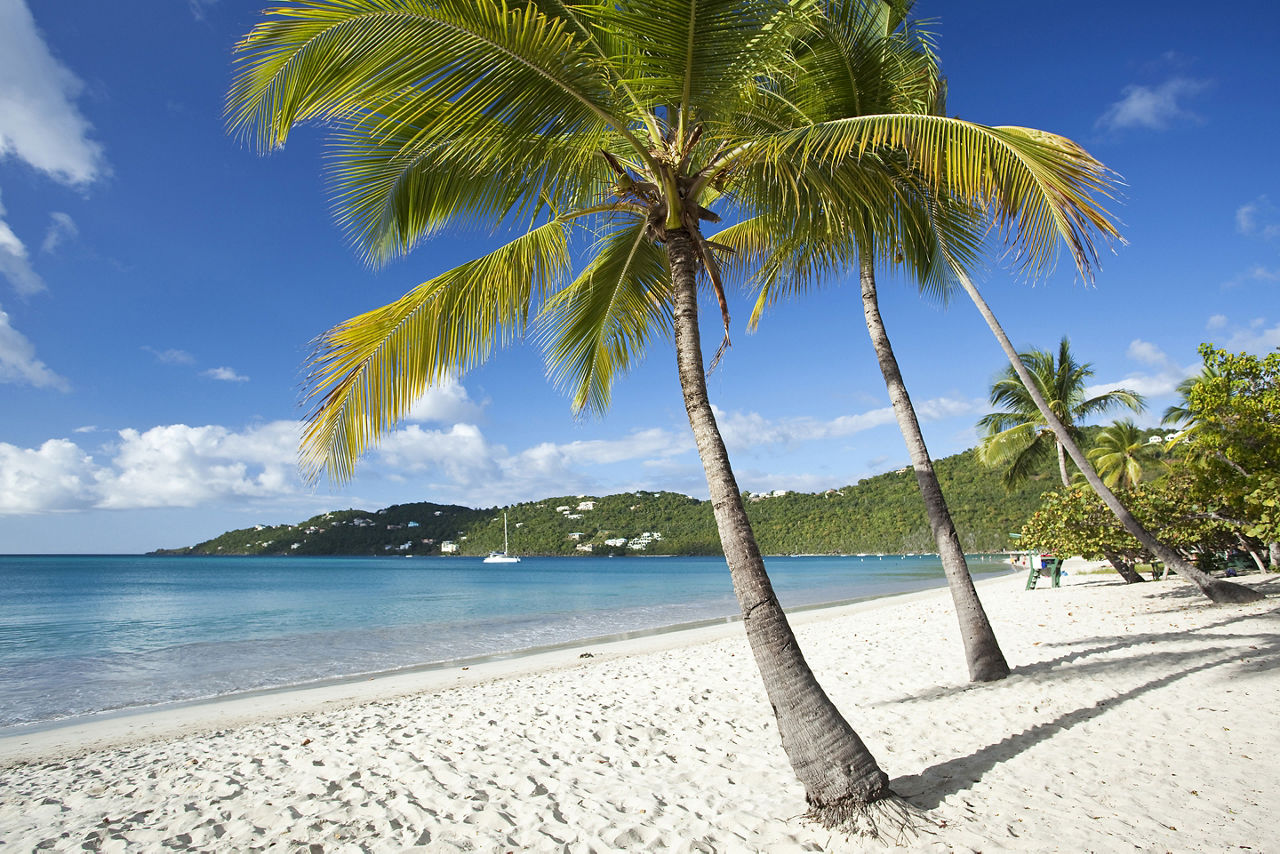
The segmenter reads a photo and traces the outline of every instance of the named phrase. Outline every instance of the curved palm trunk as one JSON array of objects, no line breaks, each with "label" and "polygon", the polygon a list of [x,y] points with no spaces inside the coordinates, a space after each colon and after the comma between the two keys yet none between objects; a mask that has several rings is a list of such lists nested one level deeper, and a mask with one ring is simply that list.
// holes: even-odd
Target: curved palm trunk
[{"label": "curved palm trunk", "polygon": [[1056,442],[1056,447],[1061,481],[1064,488],[1070,488],[1070,481],[1066,461],[1066,452],[1063,444],[1060,440]]},{"label": "curved palm trunk", "polygon": [[861,265],[861,295],[866,324],[901,432],[908,450],[956,610],[971,681],[982,682],[998,680],[1008,676],[1009,668],[978,596],[952,519],[933,467],[916,415],[904,383],[879,310],[873,261],[865,259]]},{"label": "curved palm trunk", "polygon": [[1171,548],[1162,543],[1141,525],[1102,481],[1061,422],[1052,412],[989,306],[967,276],[958,273],[957,277],[995,336],[1058,441],[1066,450],[1089,484],[1114,514],[1126,530],[1142,543],[1144,547],[1167,567],[1195,584],[1203,594],[1216,603],[1239,603],[1255,601],[1264,598],[1263,594],[1244,586],[1214,579],[1187,562]]},{"label": "curved palm trunk", "polygon": [[871,804],[890,797],[889,778],[822,689],[805,660],[767,576],[707,394],[698,325],[696,284],[697,254],[690,235],[684,230],[667,231],[667,248],[674,290],[674,328],[678,369],[686,410],[705,472],[716,522],[748,639],[776,717],[783,748],[805,789],[812,816],[829,827],[862,823]]}]

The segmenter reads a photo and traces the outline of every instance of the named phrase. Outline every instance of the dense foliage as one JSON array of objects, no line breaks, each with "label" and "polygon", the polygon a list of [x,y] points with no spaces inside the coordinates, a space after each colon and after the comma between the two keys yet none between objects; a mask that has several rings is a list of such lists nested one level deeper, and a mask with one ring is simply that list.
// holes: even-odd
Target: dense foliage
[{"label": "dense foliage", "polygon": [[[1280,539],[1280,371],[1280,351],[1264,357],[1229,353],[1205,344],[1199,349],[1206,363],[1202,374],[1179,387],[1186,401],[1173,410],[1184,427],[1168,445],[1169,456],[1158,469],[1143,468],[1155,475],[1125,491],[1121,498],[1142,524],[1188,559],[1213,568],[1227,552],[1249,552],[1257,562],[1277,550],[1270,545]],[[1131,562],[1151,560],[1152,556],[1116,522],[1097,496],[1084,487],[1045,494],[1043,503],[1021,531],[1027,546],[1044,550]],[[1142,448],[1135,436],[1127,444]]]},{"label": "dense foliage", "polygon": [[[1079,555],[1089,559],[1105,559],[1131,566],[1152,561],[1153,557],[1136,538],[1126,531],[1097,495],[1085,485],[1046,494],[1040,507],[1022,529],[1023,542],[1032,548],[1062,555]],[[1199,507],[1186,501],[1185,483],[1176,477],[1166,477],[1158,482],[1145,484],[1117,493],[1125,505],[1148,530],[1189,559],[1196,560],[1200,555],[1233,549],[1237,543],[1233,526],[1205,515]]]},{"label": "dense foliage", "polygon": [[1187,392],[1192,422],[1187,431],[1185,473],[1193,492],[1208,512],[1238,525],[1245,536],[1265,542],[1280,541],[1280,405],[1280,350],[1261,358],[1245,354],[1232,354],[1205,344],[1200,349],[1206,368],[1204,377]]},{"label": "dense foliage", "polygon": [[[482,555],[502,546],[504,509],[508,516],[511,552],[526,555],[630,554],[720,554],[720,548],[709,502],[670,492],[639,492],[600,497],[562,496],[500,508],[482,509],[424,503],[398,505],[377,511],[344,510],[323,514],[294,525],[262,526],[232,531],[192,547],[159,552],[164,554],[275,555],[341,555],[440,554],[445,541],[457,545],[459,555]],[[906,468],[823,493],[748,495],[747,508],[762,550],[768,554],[831,553],[904,553],[933,551],[933,540],[913,473]],[[1007,494],[997,473],[981,465],[972,450],[936,462],[936,469],[966,551],[1001,551],[1034,509],[1042,491],[1054,483],[1047,477],[1035,478]]]}]

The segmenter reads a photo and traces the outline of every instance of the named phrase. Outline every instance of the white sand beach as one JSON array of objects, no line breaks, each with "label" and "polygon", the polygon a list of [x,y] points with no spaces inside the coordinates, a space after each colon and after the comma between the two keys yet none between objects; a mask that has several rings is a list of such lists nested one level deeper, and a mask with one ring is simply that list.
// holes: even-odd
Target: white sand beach
[{"label": "white sand beach", "polygon": [[[419,851],[879,851],[894,846],[841,836],[802,821],[804,793],[788,765],[739,623],[453,669],[409,674],[122,717],[0,740],[0,846],[9,850]],[[1024,591],[1022,572],[981,582],[980,593],[1014,674],[997,684],[969,685],[948,594],[945,589],[800,614],[793,618],[805,653],[823,685],[893,779],[894,789],[923,811],[918,834],[900,845],[918,851],[1280,851],[1280,608],[1275,598],[1244,606],[1214,606],[1179,579],[1125,587],[1113,574],[1083,575],[1072,561],[1063,587]],[[1252,575],[1240,581],[1279,594],[1280,577]]]}]

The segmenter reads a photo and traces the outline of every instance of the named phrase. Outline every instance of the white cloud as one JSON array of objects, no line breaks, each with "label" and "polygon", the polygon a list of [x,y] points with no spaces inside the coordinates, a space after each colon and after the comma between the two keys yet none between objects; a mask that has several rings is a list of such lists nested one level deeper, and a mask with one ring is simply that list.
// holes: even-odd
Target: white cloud
[{"label": "white cloud", "polygon": [[926,421],[977,414],[984,414],[990,410],[988,400],[975,398],[971,399],[935,398],[918,403],[915,407],[918,417]]},{"label": "white cloud", "polygon": [[40,35],[30,11],[22,0],[10,0],[0,3],[0,158],[11,154],[63,184],[86,185],[104,173],[105,165],[101,146],[89,138],[91,127],[73,103],[84,87],[77,77],[55,59]]},{"label": "white cloud", "polygon": [[[61,183],[81,188],[107,172],[101,146],[89,138],[90,126],[73,103],[83,87],[79,79],[55,59],[41,37],[27,5],[21,0],[0,1],[0,162],[12,156]],[[25,245],[0,217],[0,276],[7,278],[19,294],[28,295],[45,290],[45,284],[33,268]],[[56,212],[43,244],[51,251],[64,238],[74,236],[74,224],[68,215]]]},{"label": "white cloud", "polygon": [[1109,106],[1095,124],[1099,127],[1116,130],[1131,128],[1144,128],[1162,131],[1175,122],[1199,120],[1197,116],[1183,106],[1183,101],[1203,91],[1207,86],[1207,82],[1178,77],[1155,86],[1130,85],[1123,88],[1121,99]]},{"label": "white cloud", "polygon": [[19,514],[84,508],[86,497],[94,494],[98,469],[89,456],[73,443],[64,439],[50,439],[37,449],[24,449],[0,442],[0,514]]},{"label": "white cloud", "polygon": [[556,452],[568,465],[605,465],[639,459],[661,459],[695,450],[691,436],[684,434],[676,435],[665,429],[651,428],[634,432],[622,439],[575,441],[562,445],[549,446],[545,444],[539,448],[554,447]]},{"label": "white cloud", "polygon": [[1221,347],[1234,352],[1244,351],[1255,355],[1265,355],[1280,346],[1280,323],[1267,328],[1263,319],[1256,319],[1248,329],[1241,329],[1234,332]]},{"label": "white cloud", "polygon": [[1237,209],[1236,214],[1237,229],[1242,235],[1270,240],[1280,237],[1280,218],[1277,214],[1277,209],[1268,196],[1263,195]]},{"label": "white cloud", "polygon": [[1094,384],[1084,388],[1085,397],[1093,397],[1112,391],[1122,389],[1138,393],[1149,399],[1175,394],[1178,383],[1200,371],[1201,363],[1180,366],[1155,344],[1139,339],[1133,339],[1126,351],[1130,358],[1151,368],[1151,372],[1130,374],[1119,380]]},{"label": "white cloud", "polygon": [[1195,369],[1178,375],[1164,373],[1152,375],[1133,374],[1116,381],[1095,384],[1086,387],[1084,393],[1088,399],[1111,391],[1124,390],[1137,393],[1148,399],[1173,394],[1178,384],[1186,377],[1195,373]]},{"label": "white cloud", "polygon": [[202,376],[221,381],[240,382],[245,382],[249,381],[249,377],[238,374],[233,368],[223,366],[201,372]]},{"label": "white cloud", "polygon": [[411,423],[432,422],[443,423],[474,422],[478,421],[483,411],[483,405],[471,400],[466,388],[455,379],[450,379],[428,389],[426,393],[411,406],[410,411],[404,420]]},{"label": "white cloud", "polygon": [[1221,287],[1225,290],[1237,288],[1252,282],[1272,283],[1280,281],[1280,269],[1272,269],[1259,264],[1254,264],[1234,277],[1221,283]]},{"label": "white cloud", "polygon": [[770,419],[753,412],[726,412],[716,407],[715,413],[725,443],[731,450],[773,444],[786,444],[847,435],[894,422],[892,407],[884,407],[859,414],[842,416],[826,421],[805,417]]},{"label": "white cloud", "polygon": [[1211,330],[1215,330],[1223,328],[1227,325],[1228,319],[1225,315],[1215,314],[1210,317],[1206,323],[1206,329]]},{"label": "white cloud", "polygon": [[1127,350],[1127,355],[1131,358],[1142,363],[1159,367],[1167,367],[1170,363],[1168,356],[1156,345],[1136,338],[1130,344]]},{"label": "white cloud", "polygon": [[115,448],[110,467],[100,474],[96,506],[101,508],[190,507],[233,499],[266,499],[301,494],[302,489],[296,467],[300,427],[296,421],[280,421],[235,432],[220,426],[191,427],[181,424],[156,427],[142,433],[132,428],[119,431],[120,442]]},{"label": "white cloud", "polygon": [[78,236],[78,229],[72,218],[68,214],[61,212],[52,212],[51,221],[40,248],[42,253],[52,253],[63,243]]},{"label": "white cloud", "polygon": [[249,500],[266,501],[300,497],[305,494],[296,469],[297,447],[301,428],[298,422],[282,420],[237,432],[218,426],[190,427],[182,424],[156,427],[143,432],[133,429],[119,430],[117,442],[102,449],[103,463],[68,439],[51,439],[35,450],[0,443],[0,514],[30,514],[69,510],[191,507]]},{"label": "white cloud", "polygon": [[[457,423],[448,429],[430,430],[415,424],[388,434],[365,462],[367,472],[391,472],[393,477],[412,475],[434,494],[447,493],[457,500],[481,504],[529,499],[549,495],[591,491],[599,485],[602,467],[636,460],[645,465],[693,451],[692,441],[682,434],[678,436],[661,429],[641,430],[620,439],[580,441],[561,444],[546,442],[513,453],[502,445],[489,442],[477,426]],[[611,482],[610,491],[623,487]]]},{"label": "white cloud", "polygon": [[166,364],[194,364],[195,360],[194,356],[184,350],[174,349],[158,350],[149,346],[143,345],[141,349],[152,354],[159,362]]},{"label": "white cloud", "polygon": [[[295,468],[301,422],[283,421],[238,431],[215,425],[195,427],[180,424],[119,431],[117,440],[91,456],[69,441],[59,440],[47,451],[8,447],[0,462],[0,484],[20,482],[0,512],[31,513],[70,509],[220,506],[300,501],[307,493]],[[359,491],[381,481],[410,484],[417,495],[480,506],[566,494],[615,492],[656,486],[697,495],[705,490],[691,437],[682,430],[647,428],[616,438],[539,443],[519,450],[492,441],[474,424],[456,423],[436,429],[415,423],[390,432],[361,462],[353,488]],[[719,413],[738,443],[772,443],[837,437],[894,422],[888,407],[833,419],[787,419],[771,422],[755,414]],[[983,402],[938,398],[918,407],[923,419],[976,413]],[[793,489],[811,483],[826,487],[833,475],[770,474],[766,482]],[[454,403],[467,400],[461,390],[451,392]],[[36,488],[43,479],[57,487]]]},{"label": "white cloud", "polygon": [[28,384],[37,387],[49,387],[65,391],[70,389],[67,380],[54,372],[35,357],[35,349],[29,340],[10,325],[9,315],[0,309],[0,383]]},{"label": "white cloud", "polygon": [[[17,293],[26,296],[40,292],[46,289],[44,282],[31,265],[26,247],[4,220],[0,218],[0,275],[6,277]],[[0,204],[0,216],[4,215],[4,208]]]},{"label": "white cloud", "polygon": [[[842,437],[897,422],[891,406],[886,406],[858,414],[841,416],[826,421],[805,417],[768,419],[756,413],[727,412],[715,407],[716,417],[726,444],[733,451],[763,445],[812,441]],[[916,403],[915,407],[918,419],[927,421],[985,412],[986,403],[978,399],[966,400],[946,398],[936,398]]]},{"label": "white cloud", "polygon": [[479,428],[469,424],[456,424],[447,430],[424,430],[421,426],[414,424],[386,435],[373,452],[381,463],[395,471],[443,473],[453,484],[468,487],[487,480],[496,481],[502,477],[497,459],[506,452],[501,446],[493,446],[485,438]]}]

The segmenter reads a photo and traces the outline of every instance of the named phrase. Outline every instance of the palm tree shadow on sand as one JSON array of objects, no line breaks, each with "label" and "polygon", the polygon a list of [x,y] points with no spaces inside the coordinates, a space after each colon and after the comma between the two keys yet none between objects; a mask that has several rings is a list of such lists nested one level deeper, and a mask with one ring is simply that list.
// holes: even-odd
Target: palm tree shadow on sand
[{"label": "palm tree shadow on sand", "polygon": [[[1049,641],[1041,644],[1042,648],[1064,647],[1069,650],[1056,657],[1014,667],[1010,672],[1010,677],[1044,674],[1063,665],[1137,645],[1155,648],[1162,643],[1184,640],[1188,637],[1188,630],[1103,636],[1070,642]],[[941,686],[868,704],[874,706],[892,706],[907,702],[936,700],[967,692],[998,688],[997,684],[965,683]],[[1195,635],[1249,621],[1280,615],[1280,601],[1268,612],[1237,613],[1195,629]],[[1184,599],[1204,603],[1205,607],[1217,607],[1206,602],[1195,590],[1180,587],[1156,594],[1162,598]],[[1251,586],[1272,596],[1280,593],[1280,577]],[[1266,642],[1274,637],[1275,632],[1261,632],[1256,635],[1251,633],[1218,635],[1224,638],[1256,637]],[[1104,662],[1084,666],[1087,670],[1096,671],[1110,667],[1122,666],[1122,662]],[[1081,668],[1050,674],[1064,678],[1077,678]],[[1158,661],[1165,653],[1151,653],[1141,659],[1147,662]],[[1155,613],[1168,613],[1184,610],[1182,606]],[[1182,658],[1185,653],[1172,653]]]},{"label": "palm tree shadow on sand", "polygon": [[[1158,594],[1159,598],[1174,602],[1203,600],[1203,594],[1193,585],[1185,583],[1166,586],[1161,582],[1161,589]],[[1273,573],[1261,581],[1248,584],[1253,589],[1269,597],[1280,594],[1280,576]],[[1218,580],[1237,582],[1243,580],[1239,578],[1222,578]],[[1249,579],[1251,575],[1246,575],[1243,579]]]},{"label": "palm tree shadow on sand", "polygon": [[[1147,681],[1128,690],[1038,724],[964,756],[938,763],[917,774],[895,778],[891,783],[893,790],[918,809],[927,810],[936,808],[949,796],[968,788],[997,766],[1068,728],[1099,717],[1113,708],[1197,673],[1240,663],[1240,648],[1234,644],[1228,647],[1212,647],[1191,652],[1177,651],[1154,654],[1160,659],[1185,661],[1207,655],[1212,657],[1163,676]],[[1229,635],[1224,637],[1257,639],[1247,663],[1239,668],[1250,672],[1268,670],[1280,664],[1280,640],[1273,631],[1255,634]],[[1073,679],[1126,663],[1116,661],[1100,661],[1072,669],[1070,675]],[[1052,662],[1044,662],[1014,671],[1027,674],[1050,669],[1087,653],[1074,653]],[[1142,641],[1143,636],[1130,636],[1121,644],[1105,644],[1092,652],[1100,652]],[[1155,640],[1186,636],[1184,631],[1146,636]],[[1143,659],[1150,662],[1154,656]]]}]

